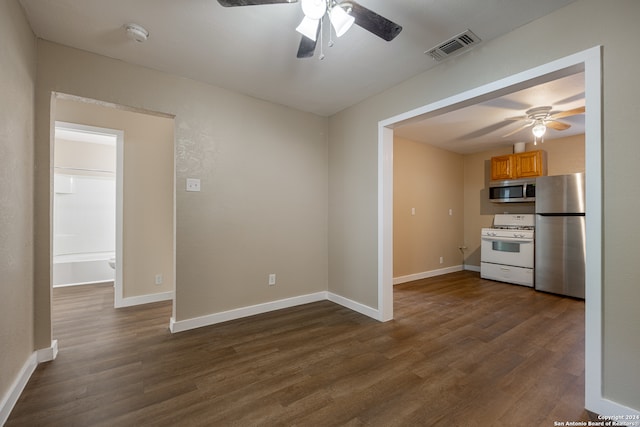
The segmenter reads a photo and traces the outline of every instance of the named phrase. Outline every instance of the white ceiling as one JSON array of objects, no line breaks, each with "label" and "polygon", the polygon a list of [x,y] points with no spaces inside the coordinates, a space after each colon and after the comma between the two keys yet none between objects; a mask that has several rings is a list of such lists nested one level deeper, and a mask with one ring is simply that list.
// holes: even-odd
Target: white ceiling
[{"label": "white ceiling", "polygon": [[[521,142],[534,142],[530,126],[508,136],[504,136],[526,125],[527,121],[506,120],[510,118],[524,116],[526,111],[533,107],[552,106],[551,114],[585,106],[584,72],[575,74],[515,92],[441,115],[420,120],[394,129],[394,135],[416,141],[430,144],[447,150],[465,154],[480,152]],[[584,113],[560,119],[559,121],[572,125],[569,129],[558,131],[548,127],[543,139],[548,140],[585,133]]]},{"label": "white ceiling", "polygon": [[[325,116],[334,114],[438,64],[423,52],[470,28],[484,42],[497,37],[566,5],[574,0],[358,0],[360,4],[403,26],[403,31],[392,42],[386,42],[356,25],[331,48],[325,47],[325,58],[296,59],[296,52],[301,38],[295,30],[303,15],[299,3],[225,8],[215,0],[20,0],[35,33],[40,38],[140,65],[223,87],[276,103]],[[122,26],[132,22],[144,26],[151,34],[146,43],[137,43],[127,38]],[[493,123],[500,117],[493,115],[482,127]],[[522,108],[509,111],[519,114]],[[563,96],[553,97],[554,102]],[[525,100],[521,104],[533,104]]]}]

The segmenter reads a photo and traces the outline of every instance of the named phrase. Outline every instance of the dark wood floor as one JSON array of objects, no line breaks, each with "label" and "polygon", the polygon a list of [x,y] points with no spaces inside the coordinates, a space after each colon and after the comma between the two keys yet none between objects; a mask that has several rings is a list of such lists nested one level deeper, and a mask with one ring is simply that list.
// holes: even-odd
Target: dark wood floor
[{"label": "dark wood floor", "polygon": [[114,310],[111,286],[54,288],[54,337],[60,341],[57,360],[39,365],[7,422],[7,426],[192,426],[289,426],[361,425],[378,426],[553,426],[555,421],[589,420],[584,408],[584,302],[482,279],[474,272],[461,272],[395,286],[395,320],[383,324],[329,302],[320,302],[172,335],[168,330],[171,303],[155,303],[144,306]]}]

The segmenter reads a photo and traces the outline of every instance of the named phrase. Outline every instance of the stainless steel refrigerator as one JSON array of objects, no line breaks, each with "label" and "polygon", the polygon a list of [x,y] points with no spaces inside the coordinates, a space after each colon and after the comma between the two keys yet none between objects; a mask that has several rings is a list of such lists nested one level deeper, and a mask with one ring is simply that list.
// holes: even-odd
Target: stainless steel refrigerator
[{"label": "stainless steel refrigerator", "polygon": [[586,230],[585,225],[585,184],[584,173],[540,177],[536,179],[535,207],[536,211],[534,283],[537,290],[570,296],[584,299],[585,295]]}]

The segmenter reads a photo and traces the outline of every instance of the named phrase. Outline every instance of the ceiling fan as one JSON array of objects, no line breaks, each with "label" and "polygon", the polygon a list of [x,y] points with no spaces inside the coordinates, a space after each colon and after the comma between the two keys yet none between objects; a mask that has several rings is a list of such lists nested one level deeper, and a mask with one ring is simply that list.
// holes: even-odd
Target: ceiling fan
[{"label": "ceiling fan", "polygon": [[532,127],[532,132],[535,138],[535,142],[545,134],[547,128],[551,128],[560,131],[570,128],[570,124],[557,120],[559,119],[585,113],[585,106],[551,114],[552,106],[542,106],[529,109],[525,113],[525,115],[508,118],[505,120],[526,121],[525,124],[513,131],[503,136],[504,137],[510,136],[519,132],[529,127]]},{"label": "ceiling fan", "polygon": [[[297,53],[297,58],[308,58],[314,55],[318,37],[322,38],[322,25],[324,18],[328,17],[335,32],[338,37],[342,36],[354,23],[386,41],[392,41],[401,31],[403,27],[351,0],[342,1],[332,0],[300,0],[304,18],[296,30],[303,35]],[[218,0],[219,4],[225,7],[230,7],[286,3],[297,3],[299,0]],[[320,60],[325,56],[320,54]],[[329,46],[333,45],[331,40]]]}]

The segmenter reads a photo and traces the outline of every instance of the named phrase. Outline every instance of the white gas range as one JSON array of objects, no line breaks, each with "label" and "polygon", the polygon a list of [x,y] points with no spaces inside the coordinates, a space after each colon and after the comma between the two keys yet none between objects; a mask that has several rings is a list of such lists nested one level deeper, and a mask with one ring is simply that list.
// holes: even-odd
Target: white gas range
[{"label": "white gas range", "polygon": [[534,238],[535,218],[534,214],[495,214],[493,228],[483,228],[481,232],[481,277],[494,280],[526,286],[533,287],[534,283]]}]

